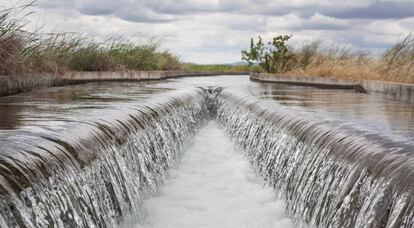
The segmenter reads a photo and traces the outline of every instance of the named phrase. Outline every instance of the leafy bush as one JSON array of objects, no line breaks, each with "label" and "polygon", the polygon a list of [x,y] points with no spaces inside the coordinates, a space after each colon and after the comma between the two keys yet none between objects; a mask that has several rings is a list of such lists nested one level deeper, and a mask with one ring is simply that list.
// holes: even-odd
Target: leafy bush
[{"label": "leafy bush", "polygon": [[290,35],[284,35],[273,38],[272,42],[268,42],[266,46],[259,35],[257,43],[255,43],[253,38],[251,39],[249,51],[245,50],[242,51],[242,59],[246,61],[251,65],[256,64],[260,65],[266,72],[271,73],[281,73],[286,72],[292,69],[296,66],[297,60],[296,56],[290,49],[287,45],[287,41],[293,36]]}]

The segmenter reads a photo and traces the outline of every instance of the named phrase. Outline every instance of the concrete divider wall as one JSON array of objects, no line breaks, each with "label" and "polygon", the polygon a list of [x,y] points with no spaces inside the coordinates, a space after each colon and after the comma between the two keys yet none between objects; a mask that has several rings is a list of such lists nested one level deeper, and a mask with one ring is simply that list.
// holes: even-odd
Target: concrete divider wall
[{"label": "concrete divider wall", "polygon": [[123,72],[115,71],[114,72],[108,71],[103,72],[69,72],[63,75],[63,78],[72,82],[97,81],[122,81],[124,80],[129,81],[152,80],[158,80],[177,77],[194,76],[203,76],[226,75],[242,75],[240,74],[248,75],[248,72],[225,72],[203,71],[127,71]]},{"label": "concrete divider wall", "polygon": [[112,71],[106,72],[67,72],[62,75],[50,74],[43,74],[20,76],[0,76],[0,96],[5,96],[29,91],[35,89],[48,87],[59,86],[97,81],[131,81],[154,80],[158,80],[170,78],[190,76],[203,76],[226,75],[248,75],[248,72],[224,72],[202,71]]},{"label": "concrete divider wall", "polygon": [[250,79],[252,80],[264,82],[272,82],[286,84],[297,85],[310,86],[322,88],[345,89],[353,89],[359,92],[372,93],[382,93],[394,98],[397,100],[409,102],[414,104],[414,85],[412,84],[397,83],[381,81],[362,80],[340,79],[317,77],[310,77],[290,76],[274,74],[260,73],[250,73]]},{"label": "concrete divider wall", "polygon": [[[122,72],[118,71],[113,72],[68,72],[62,75],[49,74],[22,76],[17,77],[9,76],[0,76],[0,96],[5,96],[29,91],[34,89],[47,87],[58,86],[97,81],[131,81],[154,80],[159,80],[178,77],[193,76],[233,75],[245,75],[249,72],[223,72],[201,71],[126,71]],[[384,93],[398,100],[414,103],[414,85],[410,84],[396,83],[380,81],[337,79],[318,77],[307,77],[291,76],[261,73],[252,73],[249,77],[253,80],[265,82],[273,82],[287,84],[311,86],[322,88],[353,89],[360,92],[373,93]]]},{"label": "concrete divider wall", "polygon": [[55,86],[59,86],[67,84],[62,78],[52,74],[42,74],[42,75],[10,76],[0,76],[0,97],[29,91],[38,88],[51,87]]}]

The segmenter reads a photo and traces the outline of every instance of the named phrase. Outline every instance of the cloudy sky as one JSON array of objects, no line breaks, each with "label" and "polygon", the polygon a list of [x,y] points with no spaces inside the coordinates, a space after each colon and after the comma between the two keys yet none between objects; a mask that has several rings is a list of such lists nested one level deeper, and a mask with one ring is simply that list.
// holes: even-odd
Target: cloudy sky
[{"label": "cloudy sky", "polygon": [[[265,38],[270,38],[279,34],[293,34],[294,38],[293,42],[297,45],[312,40],[321,39],[331,43],[351,45],[363,49],[368,49],[374,52],[382,50],[403,36],[414,30],[414,0],[256,0],[37,0],[34,17],[37,25],[45,25],[43,29],[48,32],[77,32],[102,40],[111,37],[122,37],[133,40],[143,40],[155,37],[162,39],[162,47],[178,54],[185,61],[199,63],[228,63],[240,61],[240,50],[247,48],[250,37],[256,37],[260,35]],[[9,6],[18,4],[16,0],[0,0],[0,6]]]}]

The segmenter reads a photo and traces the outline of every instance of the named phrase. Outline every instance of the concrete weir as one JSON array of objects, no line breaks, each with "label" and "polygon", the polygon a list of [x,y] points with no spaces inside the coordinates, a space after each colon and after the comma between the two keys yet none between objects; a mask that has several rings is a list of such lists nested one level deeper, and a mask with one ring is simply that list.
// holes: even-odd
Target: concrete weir
[{"label": "concrete weir", "polygon": [[181,77],[194,76],[204,76],[227,75],[248,75],[248,72],[227,72],[205,71],[106,71],[102,72],[93,71],[89,72],[67,72],[61,75],[53,74],[43,74],[19,76],[0,76],[0,96],[6,96],[30,91],[34,89],[75,84],[97,81],[133,81],[154,80],[158,80]]},{"label": "concrete weir", "polygon": [[383,93],[398,100],[407,102],[414,103],[414,85],[410,84],[397,83],[381,81],[362,80],[340,79],[317,77],[311,77],[289,76],[276,74],[258,73],[250,73],[250,79],[255,81],[266,82],[271,82],[285,84],[307,86],[311,86],[320,88],[343,89],[351,89],[355,90],[359,92],[372,93]]},{"label": "concrete weir", "polygon": [[[122,108],[114,107],[98,110],[92,115],[79,121],[70,122],[60,128],[41,131],[25,131],[0,140],[0,227],[116,227],[132,220],[144,218],[143,205],[150,198],[157,195],[172,169],[186,156],[193,156],[187,150],[199,131],[209,120],[216,120],[245,156],[260,177],[285,199],[287,212],[299,227],[414,227],[414,145],[389,138],[383,135],[356,128],[352,124],[342,125],[306,115],[299,115],[281,106],[276,108],[254,97],[241,96],[238,92],[228,88],[206,86],[177,91],[157,96],[147,102],[131,101]],[[222,155],[215,149],[216,160],[202,152],[189,164],[191,177],[197,168],[203,169],[199,175],[206,179],[217,170],[216,161],[226,161],[229,150],[225,149]],[[223,182],[213,186],[216,192],[235,189],[228,181],[237,177],[240,172],[232,166],[225,166],[229,179],[218,179],[222,173],[217,173],[203,183]],[[225,204],[222,199],[234,199],[241,198],[241,192],[231,192],[231,197],[216,197],[218,204]],[[191,203],[196,203],[198,198],[188,197],[188,186],[182,190],[180,182],[176,186]],[[246,204],[252,210],[251,202],[244,199],[231,205],[242,205],[239,211],[244,212]],[[218,207],[216,215],[226,222],[234,217],[221,215],[223,207]],[[190,211],[197,209],[204,213],[200,204],[190,204]],[[186,211],[176,215],[184,217],[190,215]],[[223,138],[216,131],[212,131],[215,137]],[[275,207],[270,207],[271,214],[276,211]],[[211,141],[205,141],[203,146],[211,144]],[[189,219],[196,221],[191,213]]]},{"label": "concrete weir", "polygon": [[258,173],[269,185],[282,190],[287,204],[287,209],[295,221],[305,227],[361,227],[414,227],[413,166],[412,153],[414,149],[412,145],[394,141],[381,135],[356,129],[352,126],[341,126],[307,116],[302,116],[283,108],[273,109],[268,107],[265,102],[249,97],[240,97],[234,93],[224,90],[216,97],[216,108],[218,122],[222,124],[235,143],[241,148]]}]

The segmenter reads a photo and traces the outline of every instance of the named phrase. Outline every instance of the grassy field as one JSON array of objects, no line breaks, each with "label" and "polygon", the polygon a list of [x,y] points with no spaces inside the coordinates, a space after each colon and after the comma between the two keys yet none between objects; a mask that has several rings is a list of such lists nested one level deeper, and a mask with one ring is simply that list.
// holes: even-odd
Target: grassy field
[{"label": "grassy field", "polygon": [[390,81],[406,83],[414,83],[414,37],[409,35],[394,44],[384,52],[377,55],[373,56],[368,53],[357,50],[347,47],[337,47],[333,48],[324,46],[322,41],[318,41],[312,42],[294,50],[297,60],[296,65],[290,70],[284,73],[288,75],[309,76],[315,76],[336,78],[345,79],[360,79],[375,80]]}]

